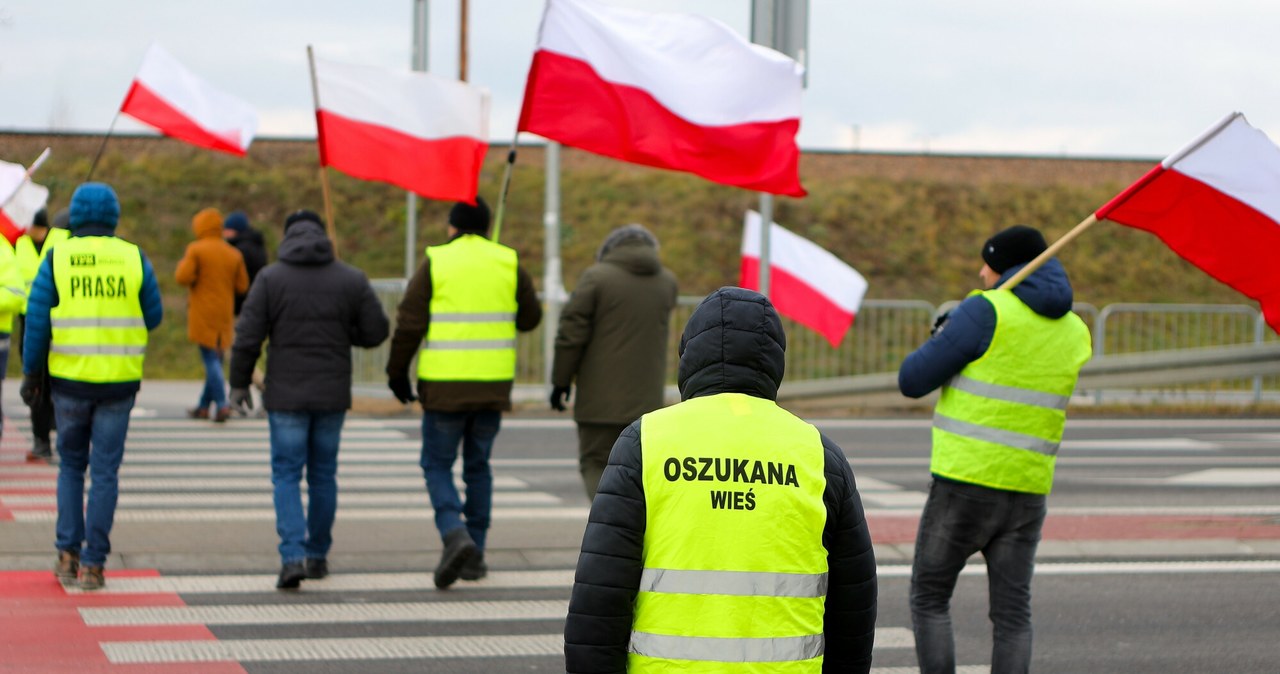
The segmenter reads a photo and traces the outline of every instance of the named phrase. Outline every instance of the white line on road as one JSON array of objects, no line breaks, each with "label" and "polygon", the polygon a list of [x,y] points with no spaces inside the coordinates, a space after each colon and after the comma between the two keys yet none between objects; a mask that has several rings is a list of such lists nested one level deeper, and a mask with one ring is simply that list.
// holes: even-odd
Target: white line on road
[{"label": "white line on road", "polygon": [[448,601],[391,603],[275,604],[197,606],[164,606],[85,608],[78,609],[85,624],[92,627],[158,625],[278,625],[395,622],[468,622],[516,620],[553,620],[565,618],[568,606],[568,600],[518,600],[514,601]]},{"label": "white line on road", "polygon": [[[259,478],[223,477],[164,477],[160,476],[138,477],[130,476],[127,467],[122,469],[119,485],[121,491],[156,492],[244,490],[255,490],[271,486],[269,469],[264,468]],[[425,488],[424,478],[419,475],[345,477],[339,468],[339,488],[358,489],[411,490]],[[493,489],[498,490],[511,490],[528,489],[529,485],[516,477],[496,475],[493,479]],[[36,488],[53,486],[53,480],[0,480],[0,488]]]},{"label": "white line on road", "polygon": [[[116,511],[115,522],[186,522],[275,521],[274,509],[124,509]],[[495,520],[573,520],[585,522],[589,513],[589,508],[585,507],[502,507],[493,509],[492,516]],[[428,519],[432,517],[432,509],[425,508],[354,508],[341,511],[341,518],[345,521],[359,520],[364,521],[390,520],[395,521]],[[55,522],[56,512],[46,510],[12,512],[15,522]]]},{"label": "white line on road", "polygon": [[1280,469],[1223,469],[1219,468],[1200,471],[1166,478],[1166,482],[1172,485],[1187,486],[1265,487],[1274,486],[1280,486]]},{"label": "white line on road", "polygon": [[[236,494],[195,494],[183,492],[173,493],[143,493],[127,491],[119,495],[118,509],[163,506],[186,506],[251,507],[272,506],[274,497],[269,492]],[[345,513],[347,508],[353,506],[406,506],[429,507],[430,501],[425,489],[409,492],[355,492],[340,490],[338,499],[340,509]],[[546,492],[498,491],[493,494],[493,503],[499,505],[553,505],[561,503],[561,499]],[[56,495],[52,494],[34,495],[0,495],[0,503],[6,506],[56,506]],[[307,503],[307,496],[304,490],[302,502]]]},{"label": "white line on road", "polygon": [[563,652],[563,634],[556,633],[536,635],[500,635],[457,637],[411,637],[320,639],[261,639],[255,640],[102,642],[100,646],[112,664],[232,661],[239,662],[321,661],[452,658],[561,656]]}]

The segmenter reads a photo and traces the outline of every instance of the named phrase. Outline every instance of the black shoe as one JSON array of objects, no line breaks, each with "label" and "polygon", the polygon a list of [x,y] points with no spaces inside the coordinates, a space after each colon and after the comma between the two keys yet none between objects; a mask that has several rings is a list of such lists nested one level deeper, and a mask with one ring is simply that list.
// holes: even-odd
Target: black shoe
[{"label": "black shoe", "polygon": [[459,574],[460,579],[466,581],[476,581],[482,579],[487,576],[487,566],[484,560],[483,551],[477,551],[461,568]]},{"label": "black shoe", "polygon": [[52,449],[50,441],[46,439],[33,438],[32,448],[26,458],[30,461],[38,460],[49,461],[52,459]]},{"label": "black shoe", "polygon": [[307,577],[305,568],[303,562],[291,562],[283,564],[276,585],[277,589],[295,589],[299,588],[301,581]]},{"label": "black shoe", "polygon": [[328,576],[328,572],[327,563],[326,559],[320,558],[307,558],[304,562],[305,575],[307,579],[322,579]]},{"label": "black shoe", "polygon": [[444,539],[444,548],[440,562],[434,572],[433,580],[436,587],[440,589],[445,589],[452,585],[458,578],[463,565],[477,552],[477,546],[464,527],[459,527],[445,534]]}]

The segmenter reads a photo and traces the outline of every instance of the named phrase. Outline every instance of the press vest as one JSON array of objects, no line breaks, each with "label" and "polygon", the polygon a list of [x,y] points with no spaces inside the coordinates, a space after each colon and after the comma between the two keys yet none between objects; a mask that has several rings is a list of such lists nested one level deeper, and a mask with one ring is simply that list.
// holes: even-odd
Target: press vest
[{"label": "press vest", "polygon": [[1092,356],[1089,330],[1074,312],[1055,320],[1037,314],[1007,289],[981,292],[996,310],[996,327],[987,351],[944,385],[934,415],[931,472],[942,477],[1002,490],[1048,495],[1052,486],[1055,462],[1065,423],[1066,409],[1081,367]]},{"label": "press vest", "polygon": [[828,566],[822,535],[826,523],[824,451],[818,430],[767,400],[733,392],[692,399],[641,417],[642,473],[646,512],[643,567],[629,647],[628,673],[679,671],[688,674],[775,672],[789,674],[821,672],[825,646],[823,632]]},{"label": "press vest", "polygon": [[418,359],[418,378],[427,381],[510,381],[514,379],[516,358],[516,295],[518,259],[515,251],[477,235],[465,234],[444,245],[427,247],[426,253],[430,261],[432,295],[429,306],[430,322]]},{"label": "press vest", "polygon": [[58,304],[50,309],[51,332],[52,336],[49,353],[49,372],[53,377],[88,383],[117,383],[141,380],[148,334],[139,298],[143,277],[142,256],[137,246],[117,238],[106,236],[71,237],[58,244],[51,254]]}]

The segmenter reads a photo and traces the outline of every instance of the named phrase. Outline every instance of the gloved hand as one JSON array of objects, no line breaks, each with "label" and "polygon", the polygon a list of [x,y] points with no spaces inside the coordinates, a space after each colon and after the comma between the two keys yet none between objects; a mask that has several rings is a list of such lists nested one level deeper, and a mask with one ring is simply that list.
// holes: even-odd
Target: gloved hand
[{"label": "gloved hand", "polygon": [[229,398],[229,404],[231,407],[245,410],[252,410],[254,405],[252,397],[248,388],[234,387],[230,389]]},{"label": "gloved hand", "polygon": [[567,386],[553,386],[549,399],[550,407],[554,410],[562,412],[566,410],[566,403],[570,397],[571,387]]},{"label": "gloved hand", "polygon": [[20,397],[29,408],[38,403],[41,395],[41,384],[43,377],[43,373],[33,373],[29,374],[25,374],[20,389]]},{"label": "gloved hand", "polygon": [[941,314],[937,317],[931,329],[930,334],[932,336],[943,330],[946,323],[949,319],[949,311]]},{"label": "gloved hand", "polygon": [[388,381],[388,386],[398,401],[405,404],[418,400],[414,392],[408,377],[404,375],[391,376]]}]

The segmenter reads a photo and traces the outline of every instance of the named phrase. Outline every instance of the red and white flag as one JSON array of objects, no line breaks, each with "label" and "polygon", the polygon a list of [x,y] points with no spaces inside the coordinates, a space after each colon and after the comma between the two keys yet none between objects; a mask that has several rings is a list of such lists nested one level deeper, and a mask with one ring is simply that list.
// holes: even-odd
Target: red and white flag
[{"label": "red and white flag", "polygon": [[0,161],[0,234],[12,245],[29,229],[37,212],[46,205],[49,192],[47,188],[30,181],[28,170],[19,164]]},{"label": "red and white flag", "polygon": [[[779,313],[820,333],[834,348],[838,347],[855,318],[868,286],[866,280],[853,268],[822,247],[773,223],[770,229],[770,299]],[[748,210],[745,221],[739,283],[741,287],[758,291],[761,248],[761,214]]]},{"label": "red and white flag", "polygon": [[241,156],[245,156],[257,130],[258,116],[254,108],[244,101],[214,87],[195,75],[157,44],[152,44],[144,57],[143,62],[121,107],[121,111],[169,136],[203,148],[222,151]]},{"label": "red and white flag", "polygon": [[318,103],[317,118],[321,165],[334,167],[357,178],[391,183],[430,199],[475,202],[482,163],[488,147],[489,96],[486,90],[427,73],[337,63],[315,59]]},{"label": "red and white flag", "polygon": [[1260,302],[1266,323],[1280,333],[1280,179],[1280,150],[1265,134],[1251,126],[1239,112],[1230,114],[1183,149],[1171,155],[1096,212],[1096,217],[1154,233],[1179,255],[1223,283]]},{"label": "red and white flag", "polygon": [[802,66],[785,55],[749,42],[718,21],[694,15],[647,12],[614,7],[584,0],[548,0],[526,87],[518,129],[605,156],[639,164],[694,173],[715,182],[776,194],[804,196],[798,173],[799,150],[795,140],[801,118]]}]

